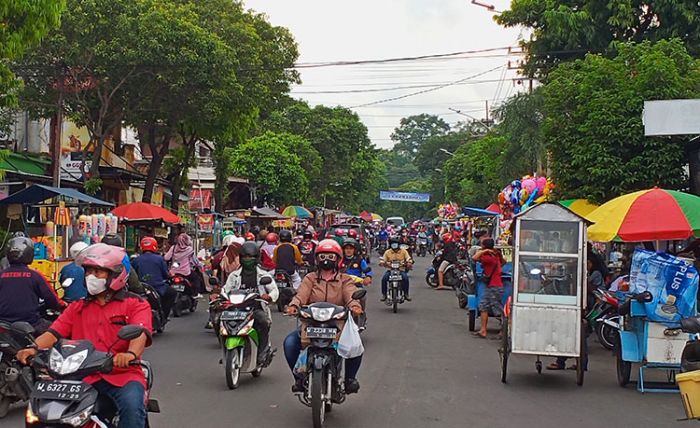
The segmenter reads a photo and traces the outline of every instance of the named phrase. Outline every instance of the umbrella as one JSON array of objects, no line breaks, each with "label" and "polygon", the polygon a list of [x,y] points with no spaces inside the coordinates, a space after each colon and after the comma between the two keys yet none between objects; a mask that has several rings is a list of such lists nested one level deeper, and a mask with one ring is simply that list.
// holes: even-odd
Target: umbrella
[{"label": "umbrella", "polygon": [[494,213],[501,214],[501,210],[499,205],[495,203],[493,203],[484,209],[487,211],[489,211]]},{"label": "umbrella", "polygon": [[588,228],[589,239],[593,241],[610,241],[614,239],[631,242],[662,240],[680,240],[692,237],[700,237],[700,197],[682,192],[654,188],[621,196],[604,204],[586,217],[595,224]]},{"label": "umbrella", "polygon": [[176,224],[180,222],[180,218],[175,214],[174,214],[162,207],[142,202],[136,202],[129,204],[123,205],[116,208],[112,211],[112,214],[123,219],[134,221],[143,220],[163,220],[164,222]]},{"label": "umbrella", "polygon": [[281,213],[283,215],[287,217],[293,217],[302,219],[313,218],[313,214],[307,209],[301,206],[291,205],[285,208]]},{"label": "umbrella", "polygon": [[382,221],[383,219],[383,217],[378,214],[374,213],[372,213],[371,216],[373,221]]},{"label": "umbrella", "polygon": [[373,214],[370,212],[366,210],[360,213],[360,218],[365,221],[370,222],[373,220]]},{"label": "umbrella", "polygon": [[599,205],[594,204],[585,199],[569,199],[559,201],[560,204],[572,211],[576,214],[584,218],[597,209]]}]

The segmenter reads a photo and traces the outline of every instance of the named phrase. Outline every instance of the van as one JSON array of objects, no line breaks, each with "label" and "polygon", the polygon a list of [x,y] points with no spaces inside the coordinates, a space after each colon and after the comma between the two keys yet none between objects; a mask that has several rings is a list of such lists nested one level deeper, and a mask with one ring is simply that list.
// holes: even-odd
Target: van
[{"label": "van", "polygon": [[405,223],[403,217],[389,217],[386,219],[386,223],[395,227],[399,227],[404,225]]}]

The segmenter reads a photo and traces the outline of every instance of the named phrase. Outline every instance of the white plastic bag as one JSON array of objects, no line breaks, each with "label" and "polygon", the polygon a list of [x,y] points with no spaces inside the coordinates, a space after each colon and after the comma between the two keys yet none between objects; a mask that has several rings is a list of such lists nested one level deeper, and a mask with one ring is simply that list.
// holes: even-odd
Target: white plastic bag
[{"label": "white plastic bag", "polygon": [[349,316],[341,334],[338,344],[338,350],[337,348],[338,355],[345,359],[355,358],[360,356],[364,353],[364,349],[358,327],[351,316]]}]

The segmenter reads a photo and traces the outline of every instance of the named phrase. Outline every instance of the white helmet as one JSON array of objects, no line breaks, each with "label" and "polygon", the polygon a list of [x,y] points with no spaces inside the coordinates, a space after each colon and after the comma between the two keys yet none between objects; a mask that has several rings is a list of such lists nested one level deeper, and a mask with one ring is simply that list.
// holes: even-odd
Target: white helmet
[{"label": "white helmet", "polygon": [[79,253],[89,246],[89,245],[84,242],[80,241],[75,243],[71,246],[69,251],[71,258],[75,259]]}]

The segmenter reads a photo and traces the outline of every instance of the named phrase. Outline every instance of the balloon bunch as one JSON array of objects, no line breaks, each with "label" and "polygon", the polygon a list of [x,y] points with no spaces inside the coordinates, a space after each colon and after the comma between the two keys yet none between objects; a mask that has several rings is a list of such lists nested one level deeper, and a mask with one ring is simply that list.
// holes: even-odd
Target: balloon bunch
[{"label": "balloon bunch", "polygon": [[543,176],[531,176],[527,175],[520,180],[515,180],[508,185],[499,193],[498,198],[499,204],[503,215],[503,219],[509,219],[533,205],[546,201],[554,188],[554,185],[551,180]]},{"label": "balloon bunch", "polygon": [[437,212],[439,217],[443,219],[452,219],[456,218],[458,214],[460,209],[458,205],[452,202],[451,203],[439,205]]}]

